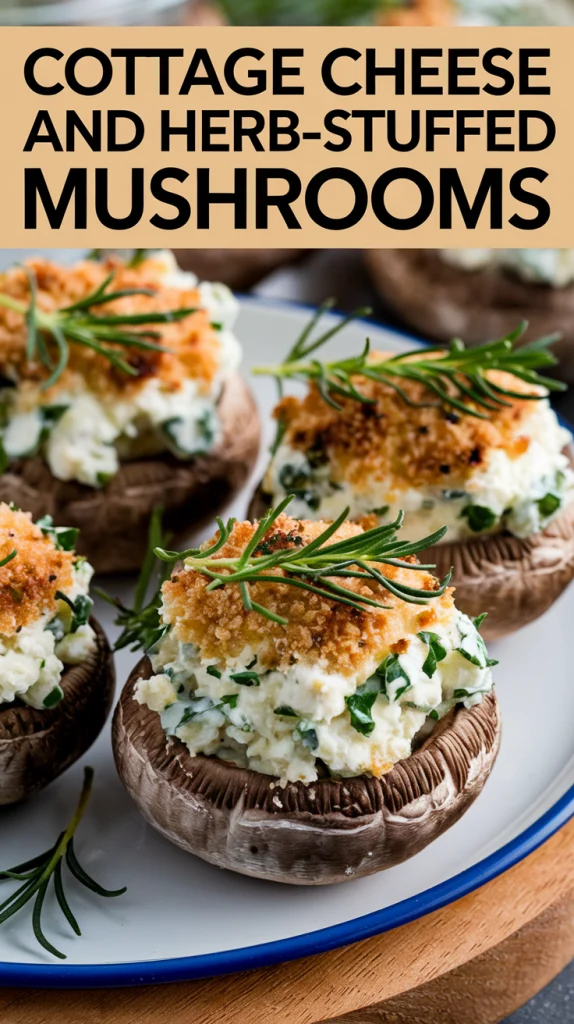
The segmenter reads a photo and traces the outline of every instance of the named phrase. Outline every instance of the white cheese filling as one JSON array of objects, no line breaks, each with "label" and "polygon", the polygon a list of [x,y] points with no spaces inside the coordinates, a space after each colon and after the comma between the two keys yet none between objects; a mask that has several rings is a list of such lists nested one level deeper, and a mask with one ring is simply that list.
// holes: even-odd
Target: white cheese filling
[{"label": "white cheese filling", "polygon": [[[54,477],[61,480],[75,480],[92,487],[104,486],[118,471],[121,460],[168,450],[183,460],[216,448],[221,439],[221,429],[217,413],[217,405],[223,385],[238,368],[241,358],[240,345],[232,330],[238,311],[238,303],[226,285],[205,283],[199,285],[200,301],[217,327],[219,347],[219,369],[206,393],[204,382],[184,378],[176,389],[158,378],[150,378],[129,399],[107,398],[90,391],[82,381],[71,390],[59,392],[57,406],[30,406],[30,395],[15,388],[0,389],[0,403],[5,423],[0,435],[6,455],[10,460],[32,456],[41,450]],[[180,272],[171,253],[166,252],[153,255],[165,268],[166,283],[182,288],[196,287],[196,275]]]},{"label": "white cheese filling", "polygon": [[63,592],[76,611],[64,600],[59,600],[56,614],[47,611],[34,622],[8,637],[0,634],[0,705],[18,699],[37,709],[52,708],[64,697],[60,682],[65,665],[81,664],[94,650],[96,645],[95,633],[88,621],[91,604],[88,594],[93,568],[81,558],[73,567],[73,585]]},{"label": "white cheese filling", "polygon": [[359,486],[344,479],[330,463],[310,465],[305,453],[284,443],[278,449],[269,466],[263,487],[275,505],[288,493],[295,493],[295,498],[289,507],[290,515],[306,519],[335,519],[348,507],[350,520],[359,520],[365,515],[375,513],[381,522],[393,522],[401,509],[406,513],[402,535],[409,540],[419,540],[446,525],[448,530],[445,540],[452,541],[504,529],[522,539],[544,529],[574,495],[574,477],[563,449],[573,440],[570,432],[562,427],[546,399],[537,401],[530,415],[521,426],[520,435],[528,438],[528,447],[523,454],[512,458],[504,449],[494,449],[486,453],[483,461],[462,484],[446,476],[440,485],[416,488],[399,485],[387,479],[366,480]]},{"label": "white cheese filling", "polygon": [[574,249],[469,249],[450,249],[438,250],[440,258],[451,266],[470,272],[487,269],[508,272],[525,282],[542,284],[559,289],[574,284]]},{"label": "white cheese filling", "polygon": [[404,654],[391,654],[380,664],[374,659],[355,677],[335,672],[320,660],[315,663],[297,662],[286,671],[258,671],[257,653],[247,647],[237,659],[224,665],[202,660],[195,645],[178,642],[173,632],[168,633],[151,657],[155,676],[136,681],[134,699],[160,714],[166,734],[180,738],[192,753],[213,754],[260,772],[278,777],[282,784],[292,781],[312,782],[318,778],[317,758],[335,775],[345,777],[365,774],[378,776],[391,769],[394,763],[410,755],[414,738],[430,716],[431,724],[458,703],[471,707],[494,687],[486,647],[472,621],[456,610],[449,623],[433,632],[406,636]]}]

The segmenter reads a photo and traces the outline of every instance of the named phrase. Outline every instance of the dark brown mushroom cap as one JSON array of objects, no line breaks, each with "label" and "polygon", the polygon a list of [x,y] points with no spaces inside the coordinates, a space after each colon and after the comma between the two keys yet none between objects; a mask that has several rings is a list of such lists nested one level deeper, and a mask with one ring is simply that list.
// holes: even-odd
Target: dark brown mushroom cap
[{"label": "dark brown mushroom cap", "polygon": [[176,845],[218,866],[251,876],[294,884],[315,885],[345,881],[388,868],[416,854],[455,823],[480,793],[496,759],[500,740],[499,704],[493,693],[470,710],[457,708],[441,721],[419,749],[380,779],[361,777],[340,781],[327,779],[308,784],[298,782],[282,787],[272,777],[238,767],[215,757],[191,756],[182,741],[166,738],[158,714],[136,702],[132,694],[137,677],[151,675],[150,659],[145,658],[136,666],[124,688],[113,718],[113,748],[118,772],[126,788],[149,823]]},{"label": "dark brown mushroom cap", "polygon": [[[539,617],[550,608],[574,578],[574,501],[571,501],[543,532],[521,539],[505,532],[436,545],[419,554],[422,561],[436,564],[435,575],[442,578],[452,569],[456,606],[472,618],[486,612],[487,616],[480,632],[488,642],[520,629]],[[247,514],[250,519],[259,519],[269,507],[269,499],[260,486],[253,495]],[[570,448],[568,453],[572,463],[572,452]]]},{"label": "dark brown mushroom cap", "polygon": [[92,745],[104,725],[112,705],[115,682],[115,673],[113,656],[104,632],[98,623],[92,619],[91,624],[96,634],[97,646],[93,654],[79,665],[65,667],[60,684],[65,696],[54,708],[37,710],[18,701],[0,706],[0,806],[16,803],[43,788],[72,764]]},{"label": "dark brown mushroom cap", "polygon": [[555,331],[562,333],[562,339],[552,348],[561,361],[555,373],[567,381],[574,381],[574,285],[557,289],[541,283],[525,282],[510,274],[491,267],[470,271],[447,264],[434,249],[376,249],[365,251],[365,260],[374,283],[387,303],[411,327],[425,337],[448,343],[453,337],[461,337],[470,345],[503,337],[523,320],[530,322],[523,341],[529,341]]},{"label": "dark brown mushroom cap", "polygon": [[263,488],[261,482],[254,492],[247,510],[247,518],[251,521],[259,520],[263,517],[270,507],[270,497]]},{"label": "dark brown mushroom cap", "polygon": [[224,437],[217,449],[188,461],[183,461],[168,453],[122,463],[117,474],[104,489],[98,490],[73,481],[60,481],[53,476],[44,460],[38,457],[16,462],[0,478],[0,501],[11,502],[30,511],[34,519],[46,514],[52,515],[56,525],[79,527],[78,553],[86,556],[98,572],[132,571],[139,569],[146,552],[149,520],[154,508],[160,504],[164,510],[164,526],[178,541],[215,514],[245,482],[254,465],[259,450],[260,432],[259,416],[252,394],[240,376],[236,375],[225,384],[218,407]]}]

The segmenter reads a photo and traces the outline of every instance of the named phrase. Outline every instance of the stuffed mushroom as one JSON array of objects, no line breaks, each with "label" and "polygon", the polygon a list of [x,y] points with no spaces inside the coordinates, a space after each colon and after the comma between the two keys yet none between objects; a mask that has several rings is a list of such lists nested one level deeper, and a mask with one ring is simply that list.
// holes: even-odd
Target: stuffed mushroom
[{"label": "stuffed mushroom", "polygon": [[375,285],[385,300],[405,322],[426,338],[448,341],[455,336],[463,337],[469,344],[479,344],[492,337],[501,337],[513,328],[519,317],[524,317],[530,325],[524,340],[530,340],[552,331],[558,331],[562,334],[555,350],[560,358],[559,373],[565,380],[574,380],[574,249],[490,249],[367,250],[365,259]]},{"label": "stuffed mushroom", "polygon": [[536,368],[554,362],[545,343],[514,350],[515,337],[475,350],[454,343],[450,351],[423,350],[402,357],[369,352],[330,364],[308,361],[298,351],[273,371],[279,378],[306,378],[308,387],[303,397],[286,396],[277,405],[278,435],[270,464],[249,511],[256,517],[287,494],[295,495],[291,513],[306,519],[333,519],[346,509],[349,519],[381,524],[394,520],[400,508],[405,511],[404,536],[415,541],[446,524],[446,537],[427,554],[442,573],[453,567],[459,607],[472,617],[487,611],[486,635],[493,639],[530,622],[550,607],[574,576],[574,483],[570,432],[560,425],[548,399],[548,389],[559,385],[537,373]]},{"label": "stuffed mushroom", "polygon": [[160,503],[165,509],[165,523],[177,536],[187,533],[233,494],[246,479],[258,452],[259,424],[253,397],[238,373],[241,350],[232,330],[238,306],[229,290],[222,285],[198,284],[192,275],[181,273],[169,253],[161,253],[126,263],[113,256],[64,267],[42,259],[31,260],[23,267],[14,267],[0,277],[0,498],[30,509],[34,515],[49,513],[56,524],[80,527],[80,549],[100,572],[137,569],[145,553],[150,512]]},{"label": "stuffed mushroom", "polygon": [[294,519],[283,512],[286,502],[258,523],[222,523],[214,541],[183,555],[153,606],[158,608],[157,627],[150,633],[149,611],[142,616],[143,634],[152,645],[127,682],[114,716],[113,745],[119,776],[149,822],[171,841],[215,865],[269,880],[311,885],[341,882],[391,866],[415,854],[454,823],[481,791],[498,751],[500,726],[490,661],[476,622],[456,610],[448,577],[439,583],[415,558],[417,548],[395,536],[400,522],[368,531],[340,519],[331,524]]},{"label": "stuffed mushroom", "polygon": [[0,503],[0,805],[13,804],[45,786],[85,752],[98,735],[109,713],[113,696],[114,670],[112,655],[101,627],[90,616],[92,604],[88,589],[93,571],[87,560],[74,554],[76,530],[54,526],[48,515],[34,524],[29,514]]}]

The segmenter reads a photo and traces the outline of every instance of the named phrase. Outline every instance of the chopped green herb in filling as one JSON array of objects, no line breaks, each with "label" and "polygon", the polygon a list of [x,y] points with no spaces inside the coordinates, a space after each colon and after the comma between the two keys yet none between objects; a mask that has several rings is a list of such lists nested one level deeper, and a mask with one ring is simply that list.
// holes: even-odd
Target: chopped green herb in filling
[{"label": "chopped green herb in filling", "polygon": [[48,709],[53,707],[57,705],[63,697],[64,695],[62,688],[59,685],[54,687],[44,699],[43,702],[43,706]]},{"label": "chopped green herb in filling", "polygon": [[51,515],[47,515],[37,520],[36,524],[42,531],[46,535],[52,538],[57,548],[61,550],[68,551],[74,550],[77,542],[79,531],[77,528],[69,527],[55,527],[53,523],[53,519]]},{"label": "chopped green herb in filling", "polygon": [[555,513],[560,507],[562,502],[560,497],[557,494],[549,493],[541,499],[537,501],[537,503],[541,518],[545,519],[555,514]]},{"label": "chopped green herb in filling", "polygon": [[400,656],[397,654],[390,654],[380,666],[377,670],[377,674],[381,679],[383,691],[390,702],[397,701],[411,686],[411,682],[400,662]]},{"label": "chopped green herb in filling", "polygon": [[480,533],[490,530],[495,524],[498,518],[496,514],[488,507],[477,505],[468,505],[462,511],[461,516],[467,519],[469,527],[473,532]]}]

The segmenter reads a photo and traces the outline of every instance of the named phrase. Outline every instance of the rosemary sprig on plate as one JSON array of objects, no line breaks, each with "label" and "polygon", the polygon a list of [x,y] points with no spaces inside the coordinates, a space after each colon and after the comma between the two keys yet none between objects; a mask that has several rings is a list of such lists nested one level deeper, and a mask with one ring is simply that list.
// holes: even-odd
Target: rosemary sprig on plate
[{"label": "rosemary sprig on plate", "polygon": [[34,900],[32,919],[34,935],[41,946],[48,952],[61,959],[66,959],[66,955],[55,947],[46,937],[42,928],[41,916],[49,885],[53,881],[55,895],[62,912],[76,935],[81,935],[80,928],[68,902],[64,889],[63,870],[64,860],[72,875],[87,889],[102,897],[115,897],[124,894],[127,889],[107,890],[89,876],[79,863],[74,848],[74,836],[87,806],[93,781],[93,769],[86,767],[84,771],[84,781],[78,804],[67,828],[58,837],[54,845],[42,853],[8,870],[0,871],[0,880],[12,880],[23,882],[0,906],[0,924],[10,919],[32,900]]},{"label": "rosemary sprig on plate", "polygon": [[404,520],[402,511],[393,523],[377,527],[347,539],[328,543],[347,517],[349,509],[345,510],[312,541],[305,543],[298,533],[293,536],[291,546],[277,550],[273,543],[274,523],[294,498],[291,494],[260,520],[249,542],[238,557],[224,558],[218,554],[229,538],[236,521],[230,518],[226,524],[218,517],[219,536],[208,548],[189,548],[180,553],[156,547],[155,554],[171,568],[176,559],[183,559],[186,566],[209,578],[208,591],[231,585],[239,585],[244,607],[284,626],[288,621],[252,599],[250,588],[251,583],[279,584],[300,588],[360,611],[370,607],[385,608],[378,600],[340,585],[338,580],[357,578],[378,584],[399,599],[416,604],[425,604],[444,593],[450,582],[450,573],[431,591],[412,587],[386,575],[382,567],[386,565],[416,571],[433,569],[432,565],[413,564],[404,559],[440,541],[446,532],[446,527],[417,542],[404,541],[396,536]]},{"label": "rosemary sprig on plate", "polygon": [[[350,399],[369,404],[374,401],[361,391],[357,378],[363,377],[389,386],[409,405],[415,407],[443,407],[455,409],[472,416],[484,419],[501,407],[512,405],[507,399],[523,399],[538,400],[545,397],[547,391],[565,391],[565,384],[540,374],[537,370],[555,365],[557,361],[549,346],[560,337],[555,334],[521,346],[516,345],[528,326],[526,322],[500,340],[469,348],[459,339],[453,340],[449,347],[425,347],[377,360],[372,358],[368,338],[361,353],[344,359],[324,363],[310,356],[354,317],[347,317],[330,330],[316,338],[311,338],[313,330],[325,310],[331,308],[332,302],[327,302],[318,310],[282,363],[272,366],[254,367],[253,374],[274,376],[281,395],[283,382],[287,379],[314,383],[325,401],[336,410],[341,410],[340,398]],[[502,370],[527,383],[543,389],[543,393],[525,394],[492,382],[488,375],[491,370]],[[429,401],[415,402],[400,383],[408,381],[423,385],[429,393]]]},{"label": "rosemary sprig on plate", "polygon": [[146,652],[151,650],[168,631],[168,627],[161,623],[159,610],[161,606],[161,588],[163,583],[170,575],[175,563],[181,556],[175,552],[173,559],[160,561],[156,556],[155,549],[164,547],[170,540],[169,536],[163,534],[161,525],[163,509],[157,506],[151,516],[148,534],[148,549],[140,573],[134,594],[133,607],[129,608],[100,588],[94,588],[96,594],[116,608],[117,614],[115,621],[123,630],[114,645],[115,651],[128,647],[133,651],[142,650]]},{"label": "rosemary sprig on plate", "polygon": [[166,351],[158,342],[162,335],[151,326],[176,322],[195,312],[197,308],[186,308],[164,311],[152,311],[127,314],[98,312],[99,307],[128,296],[153,296],[156,292],[147,288],[113,289],[114,272],[110,273],[100,285],[86,297],[74,303],[50,312],[44,311],[37,306],[37,283],[35,275],[29,267],[24,267],[29,282],[30,296],[28,305],[6,294],[0,293],[0,306],[13,310],[24,317],[27,329],[26,357],[29,362],[39,360],[50,373],[42,388],[47,389],[59,379],[68,362],[71,343],[86,347],[105,357],[113,366],[129,375],[137,376],[139,371],[126,360],[125,355],[131,349]]}]

